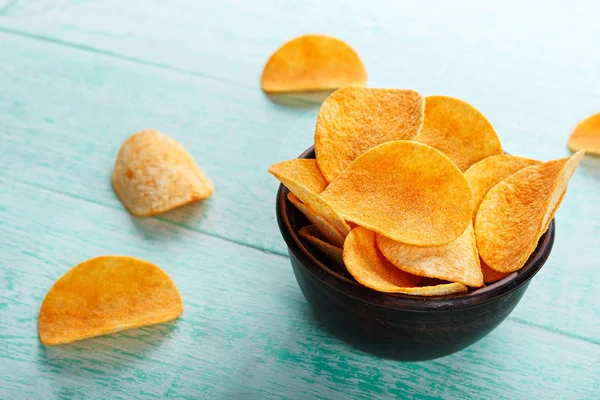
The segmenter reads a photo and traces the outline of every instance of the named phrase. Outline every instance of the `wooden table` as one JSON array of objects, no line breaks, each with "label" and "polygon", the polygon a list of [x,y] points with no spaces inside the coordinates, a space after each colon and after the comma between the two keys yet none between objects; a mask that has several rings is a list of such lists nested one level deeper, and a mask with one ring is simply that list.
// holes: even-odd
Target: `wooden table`
[{"label": "wooden table", "polygon": [[[472,1],[348,1],[343,4],[314,0],[280,1],[166,1],[0,0],[0,111],[0,398],[116,398],[159,397],[226,399],[253,398],[316,399],[424,398],[593,399],[600,394],[600,160],[587,156],[572,181],[557,219],[557,240],[548,263],[534,279],[520,305],[498,329],[472,347],[451,356],[429,362],[407,363],[379,359],[347,346],[315,322],[293,276],[275,220],[274,200],[278,183],[266,172],[269,164],[296,156],[311,144],[318,106],[289,107],[273,102],[260,91],[259,76],[268,57],[281,43],[303,33],[320,32],[337,36],[354,45],[366,64],[372,87],[414,88],[426,95],[442,93],[464,98],[479,107],[495,126],[507,151],[544,160],[570,155],[565,143],[573,127],[583,118],[600,110],[600,31],[598,2],[528,1],[521,5]],[[104,254],[129,254],[157,263],[173,277],[183,295],[186,310],[178,321],[55,347],[43,347],[37,337],[37,317],[41,301],[56,279],[78,262]],[[110,177],[117,150],[130,133],[147,128],[163,130],[183,143],[215,183],[216,193],[206,202],[152,218],[134,218],[125,211],[111,189]]]}]

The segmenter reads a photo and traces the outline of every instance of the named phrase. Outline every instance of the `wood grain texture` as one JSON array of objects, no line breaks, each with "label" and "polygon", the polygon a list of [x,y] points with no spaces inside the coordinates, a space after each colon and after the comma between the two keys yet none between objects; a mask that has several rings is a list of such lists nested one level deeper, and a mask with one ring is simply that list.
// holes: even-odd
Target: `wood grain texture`
[{"label": "wood grain texture", "polygon": [[[76,51],[8,35],[2,35],[4,46],[8,51],[0,55],[0,69],[8,77],[0,83],[11,95],[0,98],[0,106],[5,112],[3,118],[6,155],[0,161],[4,176],[74,197],[123,210],[111,187],[110,177],[115,157],[122,142],[130,133],[143,128],[156,128],[170,133],[184,144],[215,184],[215,194],[205,202],[157,217],[195,230],[285,255],[285,246],[275,223],[274,202],[277,182],[265,172],[271,163],[296,156],[295,151],[307,147],[311,141],[315,115],[310,111],[284,108],[274,105],[259,92],[186,76],[172,74],[97,55],[86,55]],[[583,168],[576,174],[569,193],[558,215],[558,237],[575,238],[558,242],[549,262],[537,279],[544,277],[566,289],[562,296],[556,296],[557,286],[549,283],[532,284],[525,298],[542,299],[533,310],[516,311],[516,315],[524,321],[598,342],[598,305],[588,291],[597,286],[597,277],[589,278],[600,250],[594,248],[594,228],[581,207],[600,197],[600,186],[595,184],[597,169],[593,166],[588,170]],[[574,270],[569,263],[573,246],[578,249],[587,249]],[[557,316],[555,307],[563,307],[568,304],[577,312]],[[583,225],[592,229],[589,235],[569,235]],[[31,101],[31,92],[36,92],[35,101]],[[574,285],[581,290],[568,290]],[[32,63],[39,56],[41,61]]]},{"label": "wood grain texture", "polygon": [[[584,398],[597,389],[598,356],[595,344],[508,321],[485,339],[467,350],[437,361],[409,364],[372,358],[349,347],[327,333],[313,320],[309,309],[296,286],[287,258],[252,249],[151,219],[137,220],[120,211],[4,179],[0,190],[2,234],[0,238],[3,267],[0,271],[0,302],[2,309],[0,368],[0,392],[4,398],[79,397],[87,396],[121,398],[152,396],[222,398],[360,398],[406,396],[429,398],[473,395],[486,398],[525,396],[533,399],[552,392],[559,397]],[[97,254],[128,254],[147,259],[164,268],[178,285],[185,302],[183,316],[173,323],[110,335],[59,347],[45,347],[39,344],[36,333],[36,316],[43,297],[55,280],[74,264]]]},{"label": "wood grain texture", "polygon": [[[594,1],[581,2],[575,7],[559,1],[486,4],[481,2],[347,1],[340,3],[299,0],[282,7],[277,1],[159,2],[17,0],[0,4],[0,158],[0,398],[166,397],[239,398],[594,398],[600,387],[600,276],[597,267],[600,256],[600,160],[586,157],[576,174],[557,217],[557,236],[553,254],[507,322],[478,344],[450,357],[426,363],[404,364],[374,358],[347,347],[315,324],[293,278],[275,221],[274,206],[276,183],[265,171],[272,162],[294,157],[311,144],[317,107],[287,108],[271,101],[259,91],[260,72],[269,55],[285,40],[309,32],[332,34],[352,43],[364,60],[372,86],[413,88],[426,95],[440,93],[461,97],[478,106],[496,127],[506,151],[543,160],[568,155],[565,142],[577,122],[600,109],[599,52],[595,51],[600,29],[594,18],[600,6]],[[186,307],[182,318],[172,324],[126,332],[58,348],[41,347],[35,330],[40,302],[56,278],[73,265],[91,256],[120,252],[149,259],[167,270],[181,289]],[[217,186],[214,197],[204,203],[150,219],[130,218],[112,192],[109,179],[116,151],[129,134],[143,128],[162,129],[183,143]]]}]

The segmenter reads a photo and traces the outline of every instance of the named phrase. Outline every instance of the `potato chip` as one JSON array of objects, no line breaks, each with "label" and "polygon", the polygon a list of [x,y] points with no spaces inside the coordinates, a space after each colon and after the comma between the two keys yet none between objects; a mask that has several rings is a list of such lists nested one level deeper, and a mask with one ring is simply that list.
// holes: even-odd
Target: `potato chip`
[{"label": "potato chip", "polygon": [[482,259],[490,268],[499,272],[512,272],[520,269],[535,249],[540,238],[547,228],[553,214],[557,210],[570,179],[583,156],[583,151],[579,151],[571,157],[552,161],[524,168],[499,183],[490,190],[482,202],[476,217],[475,230],[478,250]]},{"label": "potato chip", "polygon": [[463,234],[449,244],[438,246],[416,246],[398,242],[381,235],[377,235],[377,244],[383,256],[395,266],[405,272],[415,275],[440,279],[452,282],[456,282],[473,287],[481,287],[484,283],[472,225],[469,225]]},{"label": "potato chip", "polygon": [[471,190],[463,174],[450,159],[434,148],[416,142],[406,141],[392,141],[374,147],[357,158],[330,184],[321,195],[343,218],[397,241],[417,245],[439,245],[449,243],[460,236],[471,222],[472,210],[472,197]]},{"label": "potato chip", "polygon": [[572,133],[568,141],[569,150],[570,149],[575,152],[584,149],[588,154],[600,155],[600,112],[587,118],[578,125]]},{"label": "potato chip", "polygon": [[316,194],[320,194],[326,187],[327,183],[320,170],[315,159],[307,159],[297,158],[277,163],[270,167],[269,172],[283,176],[287,179],[298,183],[306,187],[306,189]]},{"label": "potato chip", "polygon": [[400,270],[394,266],[382,255],[377,247],[376,242],[375,232],[362,227],[357,227],[351,231],[346,240],[343,250],[343,259],[346,266],[351,275],[360,283],[370,288],[384,292],[392,292],[410,287],[416,287],[421,278],[410,274]]},{"label": "potato chip", "polygon": [[475,218],[478,209],[481,202],[489,190],[499,182],[516,172],[528,166],[539,164],[540,162],[535,160],[504,154],[501,154],[488,157],[474,164],[466,170],[464,174],[472,190],[474,206],[473,219]]},{"label": "potato chip", "polygon": [[498,136],[490,123],[478,110],[468,103],[462,100],[447,96],[430,96],[425,98],[425,117],[423,127],[415,140],[433,147],[444,153],[463,171],[484,158],[498,154],[502,154],[502,148]]},{"label": "potato chip", "polygon": [[287,42],[272,55],[264,68],[261,79],[261,88],[268,93],[274,93],[330,90],[348,86],[365,86],[367,82],[367,74],[362,62],[356,52],[346,43],[333,37],[322,35],[304,35]]},{"label": "potato chip", "polygon": [[[329,203],[325,200],[314,190],[316,187],[313,180],[307,178],[307,174],[300,172],[304,170],[304,165],[291,160],[272,165],[268,170],[272,174],[285,186],[316,214],[321,216],[336,228],[344,237],[350,232],[350,228],[342,217],[333,209]],[[302,169],[298,166],[303,165]]]},{"label": "potato chip", "polygon": [[48,345],[55,345],[148,325],[163,323],[177,318],[183,312],[183,304],[179,291],[169,276],[156,265],[140,259],[124,256],[103,256],[88,260],[72,268],[55,283],[46,296],[42,304],[38,321],[39,336],[42,343]]},{"label": "potato chip", "polygon": [[299,233],[301,237],[307,240],[312,246],[316,248],[332,261],[339,265],[343,266],[343,251],[341,247],[337,247],[327,242],[325,237],[321,234],[320,230],[313,225],[309,225],[304,227],[300,229]]},{"label": "potato chip", "polygon": [[148,216],[158,214],[176,208],[194,201],[205,199],[213,193],[213,185],[183,146],[179,142],[160,132],[151,130],[144,130],[136,133],[129,137],[122,146],[117,156],[112,181],[114,190],[121,201],[131,214],[138,216]]},{"label": "potato chip", "polygon": [[345,240],[345,235],[343,235],[330,223],[324,218],[315,212],[308,206],[301,202],[291,191],[288,195],[288,200],[302,212],[313,225],[320,232],[322,237],[329,243],[337,247],[342,248]]},{"label": "potato chip", "polygon": [[375,146],[389,141],[411,139],[417,135],[423,124],[425,102],[420,94],[412,90],[378,89],[347,87],[334,92],[322,105],[318,115],[315,134],[315,148],[316,156],[320,169],[329,183],[346,168],[353,160],[366,151]]},{"label": "potato chip", "polygon": [[400,293],[424,296],[432,296],[452,294],[466,292],[467,288],[463,284],[455,283],[423,287],[418,287],[421,277],[409,274],[395,267],[382,255],[377,246],[375,232],[357,226],[347,237],[343,252],[344,262],[348,271],[362,285],[381,292],[392,293]]},{"label": "potato chip", "polygon": [[492,269],[488,266],[487,266],[483,260],[481,260],[481,268],[483,276],[483,280],[486,284],[495,282],[505,278],[506,277],[511,274],[511,272],[505,273],[499,272]]}]

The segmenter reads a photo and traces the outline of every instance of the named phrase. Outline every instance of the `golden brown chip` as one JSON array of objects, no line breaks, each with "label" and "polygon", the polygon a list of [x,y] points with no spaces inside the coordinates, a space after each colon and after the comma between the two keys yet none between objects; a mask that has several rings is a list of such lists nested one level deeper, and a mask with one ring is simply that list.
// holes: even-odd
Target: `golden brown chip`
[{"label": "golden brown chip", "polygon": [[489,190],[499,182],[516,172],[528,166],[539,164],[540,162],[535,160],[504,154],[501,154],[488,157],[474,164],[466,170],[464,174],[472,190],[474,206],[473,219],[475,218],[478,209],[481,202]]},{"label": "golden brown chip", "polygon": [[320,170],[315,159],[307,159],[297,158],[275,164],[270,167],[269,171],[276,176],[282,176],[289,180],[302,185],[308,190],[316,194],[320,194],[326,187],[327,183]]},{"label": "golden brown chip", "polygon": [[315,189],[319,189],[311,179],[306,179],[307,175],[303,173],[299,173],[297,168],[300,164],[293,160],[278,163],[273,165],[269,168],[269,172],[272,174],[285,186],[316,214],[321,216],[337,229],[344,237],[350,232],[350,228],[342,217],[333,209],[329,203],[320,196]]},{"label": "golden brown chip", "polygon": [[321,234],[320,230],[313,225],[302,227],[299,232],[300,236],[307,240],[308,242],[320,251],[327,257],[332,261],[339,265],[343,266],[343,252],[342,248],[333,245],[327,242],[325,237]]},{"label": "golden brown chip", "polygon": [[263,91],[270,93],[313,91],[329,90],[349,86],[365,86],[367,82],[367,73],[357,53],[346,43],[333,37],[322,35],[304,35],[287,42],[274,53],[268,61],[262,73],[261,84]]},{"label": "golden brown chip", "polygon": [[317,229],[321,232],[322,237],[329,243],[337,247],[342,248],[345,240],[345,235],[343,235],[330,223],[324,218],[315,212],[309,207],[300,201],[294,194],[290,192],[288,198],[292,204],[302,212],[313,225]]},{"label": "golden brown chip", "polygon": [[55,283],[46,296],[42,304],[38,321],[38,329],[41,342],[47,345],[55,345],[133,328],[167,322],[178,317],[184,309],[179,291],[169,276],[156,265],[140,259],[124,256],[104,256],[88,260],[72,268]]},{"label": "golden brown chip", "polygon": [[499,183],[490,190],[482,202],[476,217],[475,230],[478,250],[482,259],[490,268],[499,272],[512,272],[520,269],[535,249],[540,238],[547,228],[550,220],[560,203],[569,181],[583,156],[583,151],[579,151],[571,157],[552,161],[524,168]]},{"label": "golden brown chip", "polygon": [[392,141],[374,147],[357,158],[331,183],[321,195],[345,219],[400,242],[417,245],[438,245],[450,243],[462,234],[471,222],[472,212],[472,197],[471,190],[463,174],[450,159],[434,148],[413,141]]},{"label": "golden brown chip", "polygon": [[486,284],[495,282],[500,280],[511,274],[511,272],[505,273],[499,272],[492,269],[487,266],[484,261],[481,260],[481,268],[483,275],[483,279]]},{"label": "golden brown chip", "polygon": [[468,288],[464,285],[459,283],[448,283],[432,286],[423,286],[407,288],[403,288],[402,291],[398,291],[395,293],[402,293],[410,295],[421,296],[443,296],[448,295],[459,294],[468,292]]},{"label": "golden brown chip", "polygon": [[568,143],[569,149],[575,152],[584,149],[588,154],[600,155],[600,113],[598,113],[589,117],[580,123],[571,134]]},{"label": "golden brown chip", "polygon": [[128,211],[137,216],[149,216],[164,212],[192,202],[208,198],[213,192],[213,185],[183,146],[179,142],[160,132],[151,130],[144,130],[136,133],[129,137],[122,146],[117,156],[112,179],[114,191]]},{"label": "golden brown chip", "polygon": [[411,90],[359,88],[355,87],[347,87],[334,92],[321,106],[318,116],[315,134],[315,152],[320,169],[329,183],[338,175],[355,159],[364,152],[377,145],[394,140],[409,140],[417,135],[423,124],[425,102],[420,94]]},{"label": "golden brown chip", "polygon": [[470,224],[463,234],[449,244],[437,246],[416,246],[398,242],[381,235],[377,235],[377,244],[384,257],[402,271],[415,275],[440,279],[452,282],[456,282],[473,287],[483,287],[483,278],[478,256],[473,228]]},{"label": "golden brown chip", "polygon": [[347,269],[354,278],[360,283],[370,288],[381,292],[398,293],[404,293],[409,288],[416,287],[421,278],[402,271],[391,264],[380,252],[376,244],[375,233],[365,228],[357,227],[351,231],[346,240],[343,251],[343,259]]},{"label": "golden brown chip", "polygon": [[490,123],[478,110],[468,103],[462,100],[447,96],[430,96],[425,98],[425,117],[423,127],[415,140],[436,148],[448,156],[463,171],[484,158],[498,154],[502,154],[502,148],[498,136]]}]

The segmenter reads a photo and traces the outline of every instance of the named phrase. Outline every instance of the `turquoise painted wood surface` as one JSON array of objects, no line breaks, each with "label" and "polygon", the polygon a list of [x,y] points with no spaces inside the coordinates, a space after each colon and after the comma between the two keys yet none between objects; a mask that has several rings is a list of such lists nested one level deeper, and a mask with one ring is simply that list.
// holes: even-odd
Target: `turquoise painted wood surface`
[{"label": "turquoise painted wood surface", "polygon": [[[274,196],[278,184],[265,172],[270,163],[295,156],[311,144],[317,106],[287,107],[270,101],[259,89],[258,81],[263,64],[272,51],[289,38],[311,31],[336,35],[350,42],[364,58],[372,86],[411,87],[425,94],[444,93],[464,98],[479,106],[497,128],[507,151],[546,160],[567,155],[566,140],[575,123],[600,109],[600,53],[596,51],[600,28],[595,19],[600,7],[591,1],[572,6],[557,1],[491,5],[473,1],[435,2],[349,1],[341,3],[300,0],[284,5],[274,1],[156,2],[15,0],[0,3],[0,398],[344,398],[532,398],[597,399],[600,387],[600,160],[587,157],[575,176],[557,218],[557,241],[549,260],[509,319],[482,341],[454,355],[430,362],[402,363],[379,359],[346,346],[316,323],[295,282],[274,217]],[[39,344],[36,327],[39,304],[55,280],[76,263],[100,254],[129,254],[156,262],[172,276],[184,296],[185,310],[181,318],[169,324],[130,331],[49,349]],[[215,182],[216,192],[207,202],[148,219],[131,218],[113,194],[109,179],[116,151],[129,134],[143,128],[161,129],[181,141]]]}]

